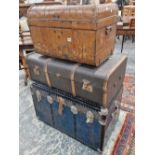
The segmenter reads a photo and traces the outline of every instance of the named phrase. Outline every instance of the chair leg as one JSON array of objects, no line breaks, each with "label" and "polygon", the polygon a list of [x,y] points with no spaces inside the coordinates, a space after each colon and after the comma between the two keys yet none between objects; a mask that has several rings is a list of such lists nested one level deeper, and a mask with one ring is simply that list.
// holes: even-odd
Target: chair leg
[{"label": "chair leg", "polygon": [[24,81],[26,87],[27,84],[27,79],[29,78],[29,74],[28,71],[25,57],[23,51],[24,50],[20,48],[19,50],[21,58],[22,63],[24,67],[25,74],[25,78]]},{"label": "chair leg", "polygon": [[121,52],[122,54],[123,50],[124,40],[125,36],[123,35],[122,41]]}]

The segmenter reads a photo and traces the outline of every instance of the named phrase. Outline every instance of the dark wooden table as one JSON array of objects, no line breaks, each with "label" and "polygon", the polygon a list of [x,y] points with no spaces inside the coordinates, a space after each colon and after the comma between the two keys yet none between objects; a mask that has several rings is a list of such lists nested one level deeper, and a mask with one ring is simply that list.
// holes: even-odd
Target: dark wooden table
[{"label": "dark wooden table", "polygon": [[122,40],[121,53],[123,52],[123,48],[125,36],[130,36],[134,37],[135,35],[135,22],[134,24],[135,17],[131,16],[124,16],[126,17],[122,17],[120,22],[117,23],[117,36],[121,35],[123,36]]},{"label": "dark wooden table", "polygon": [[134,36],[135,34],[135,28],[133,27],[134,28],[127,26],[123,26],[122,28],[118,28],[117,31],[117,35],[122,35],[123,36],[122,41],[121,52],[122,54],[123,50],[124,40],[125,36]]}]

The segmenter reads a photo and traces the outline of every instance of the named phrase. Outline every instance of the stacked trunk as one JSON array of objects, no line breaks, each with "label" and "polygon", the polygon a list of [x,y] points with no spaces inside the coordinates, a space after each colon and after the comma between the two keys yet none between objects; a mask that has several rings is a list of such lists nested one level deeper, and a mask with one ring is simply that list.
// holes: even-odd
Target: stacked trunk
[{"label": "stacked trunk", "polygon": [[36,114],[40,120],[68,135],[78,140],[82,143],[100,152],[107,141],[112,132],[119,113],[119,107],[121,100],[127,57],[123,55],[111,56],[114,48],[117,16],[117,7],[113,4],[103,4],[95,6],[93,5],[77,6],[61,6],[39,5],[31,7],[28,12],[28,20],[33,42],[35,48],[35,52],[28,55],[27,60],[31,78],[33,82],[31,88]]}]

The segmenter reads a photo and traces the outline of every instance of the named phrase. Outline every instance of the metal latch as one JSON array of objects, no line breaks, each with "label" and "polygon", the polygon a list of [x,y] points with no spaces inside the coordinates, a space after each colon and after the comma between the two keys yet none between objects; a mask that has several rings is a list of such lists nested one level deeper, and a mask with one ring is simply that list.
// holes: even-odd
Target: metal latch
[{"label": "metal latch", "polygon": [[89,92],[93,92],[93,87],[90,81],[84,79],[83,81],[82,90],[84,90]]},{"label": "metal latch", "polygon": [[78,110],[77,109],[73,104],[70,108],[72,113],[74,114],[78,114]]},{"label": "metal latch", "polygon": [[107,116],[108,114],[108,109],[106,108],[103,109],[103,107],[99,113],[99,115],[103,116]]},{"label": "metal latch", "polygon": [[99,122],[101,125],[105,126],[107,122],[107,117],[108,113],[109,113],[107,108],[104,108],[103,110],[103,107],[99,113],[100,117]]},{"label": "metal latch", "polygon": [[51,96],[47,96],[47,100],[51,105],[53,102],[53,98]]},{"label": "metal latch", "polygon": [[87,123],[93,123],[94,119],[94,114],[90,111],[89,110],[86,114],[86,119],[87,117],[86,122]]},{"label": "metal latch", "polygon": [[36,75],[40,75],[39,66],[35,65],[33,69],[34,74]]},{"label": "metal latch", "polygon": [[105,33],[106,31],[106,35],[108,35],[112,30],[112,26],[107,26],[106,29]]},{"label": "metal latch", "polygon": [[72,42],[72,38],[71,37],[67,37],[67,42]]},{"label": "metal latch", "polygon": [[60,78],[61,76],[61,74],[60,73],[56,73],[56,77]]},{"label": "metal latch", "polygon": [[41,94],[39,90],[36,90],[36,95],[38,103],[39,102],[41,101]]}]

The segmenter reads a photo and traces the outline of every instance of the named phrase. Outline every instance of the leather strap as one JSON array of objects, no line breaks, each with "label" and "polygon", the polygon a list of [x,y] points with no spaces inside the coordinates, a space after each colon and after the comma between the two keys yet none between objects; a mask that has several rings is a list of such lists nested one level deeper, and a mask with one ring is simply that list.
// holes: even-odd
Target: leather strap
[{"label": "leather strap", "polygon": [[45,64],[44,70],[45,74],[46,82],[47,80],[47,84],[50,88],[52,85],[49,77],[48,70],[48,62],[52,59],[48,58]]},{"label": "leather strap", "polygon": [[107,81],[104,81],[103,88],[103,93],[102,100],[102,104],[104,107],[105,109],[108,105],[107,104]]},{"label": "leather strap", "polygon": [[80,64],[76,64],[73,68],[71,72],[71,77],[70,75],[71,83],[72,95],[75,96],[76,96],[75,82],[75,73],[76,69],[80,66]]},{"label": "leather strap", "polygon": [[58,109],[58,113],[61,114],[62,114],[63,110],[64,100],[62,97],[57,97],[58,102],[59,104]]}]

